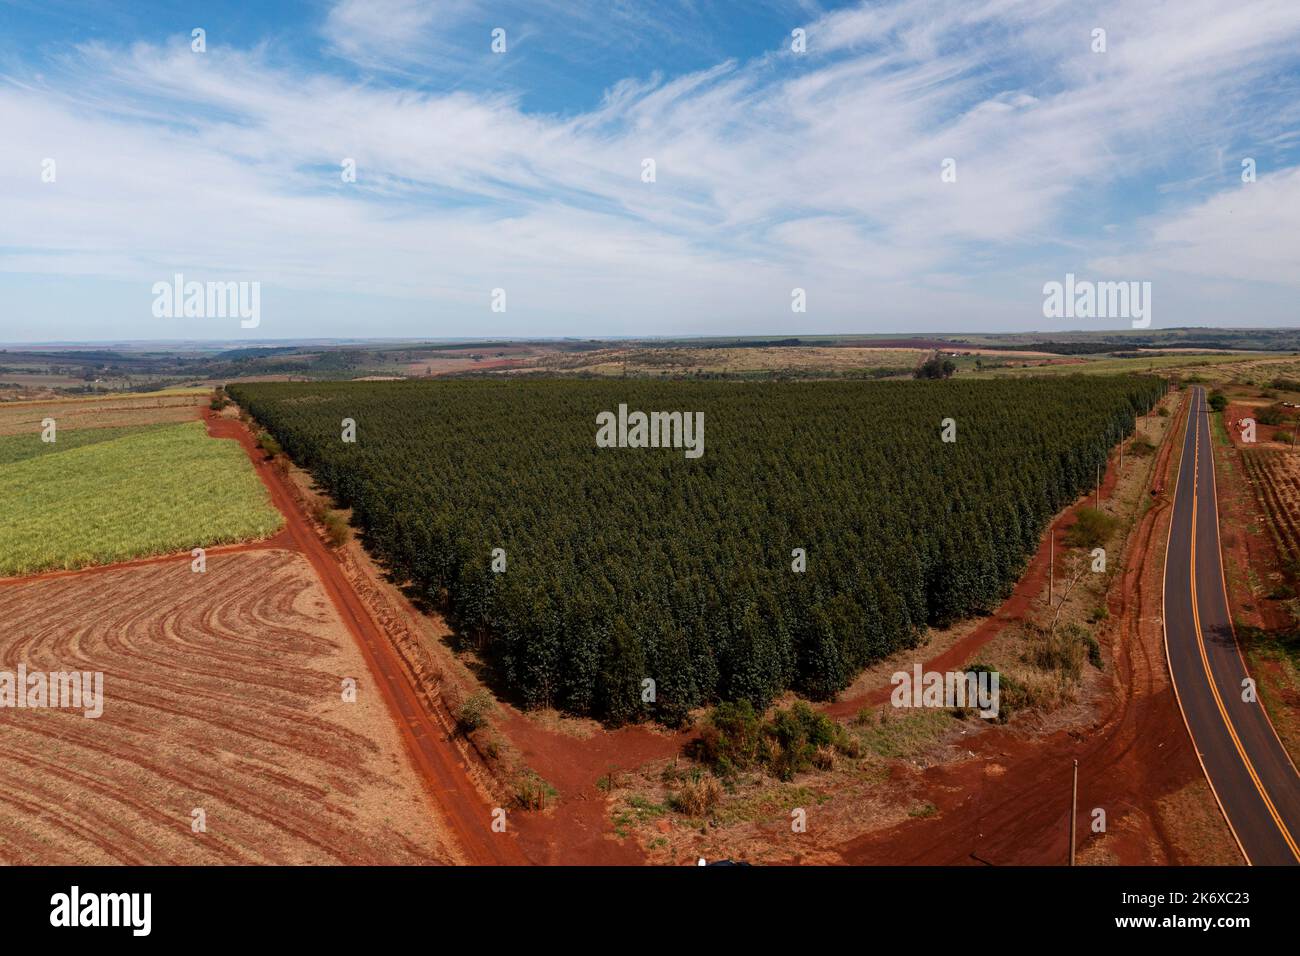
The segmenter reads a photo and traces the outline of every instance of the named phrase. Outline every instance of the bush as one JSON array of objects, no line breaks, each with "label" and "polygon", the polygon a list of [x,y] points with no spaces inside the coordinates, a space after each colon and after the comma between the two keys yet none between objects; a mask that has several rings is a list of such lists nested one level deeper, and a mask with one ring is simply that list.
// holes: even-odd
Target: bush
[{"label": "bush", "polygon": [[336,511],[328,511],[324,514],[323,521],[327,539],[331,547],[337,548],[342,546],[349,540],[351,531],[347,521],[341,513]]},{"label": "bush", "polygon": [[258,446],[261,448],[268,458],[273,458],[278,455],[282,454],[282,449],[279,443],[273,436],[266,432],[261,432],[258,438]]},{"label": "bush", "polygon": [[1209,405],[1212,410],[1216,412],[1222,412],[1228,403],[1227,397],[1221,391],[1216,389],[1210,393],[1209,400]]},{"label": "bush", "polygon": [[719,804],[722,794],[722,787],[717,778],[707,773],[701,773],[685,780],[679,790],[670,795],[667,802],[670,808],[687,816],[700,817],[705,815]]},{"label": "bush", "polygon": [[463,733],[468,734],[487,725],[488,717],[492,710],[493,704],[492,698],[486,692],[480,691],[472,694],[466,698],[459,708],[456,715],[458,727]]},{"label": "bush", "polygon": [[1273,405],[1260,409],[1256,414],[1256,421],[1260,424],[1277,427],[1282,424],[1284,420],[1282,409],[1280,405]]},{"label": "bush", "polygon": [[1086,646],[1089,663],[1098,670],[1103,669],[1104,663],[1101,652],[1101,647],[1099,642],[1093,634],[1089,633],[1084,636],[1084,642]]},{"label": "bush", "polygon": [[837,738],[839,728],[830,718],[813,710],[808,704],[800,701],[787,710],[777,711],[766,731],[770,741],[777,746],[769,748],[768,769],[780,779],[788,782],[797,775],[810,769],[819,750],[831,746]]},{"label": "bush", "polygon": [[787,709],[776,711],[767,722],[760,721],[749,702],[720,704],[710,715],[700,736],[688,746],[688,755],[709,767],[720,776],[726,777],[759,766],[786,782],[816,766],[824,767],[828,764],[827,750],[853,755],[857,752],[857,746],[834,720],[816,711],[800,700]]},{"label": "bush", "polygon": [[1090,550],[1103,545],[1109,539],[1117,524],[1117,519],[1104,511],[1090,506],[1079,509],[1076,523],[1070,528],[1066,535],[1066,540],[1069,545]]},{"label": "bush", "polygon": [[544,810],[553,799],[558,795],[556,790],[546,781],[535,773],[530,771],[516,782],[515,795],[515,802],[520,808],[530,810]]},{"label": "bush", "polygon": [[761,726],[752,706],[747,700],[736,703],[729,702],[718,705],[710,714],[700,736],[689,746],[690,755],[723,775],[728,775],[752,767],[757,760],[761,741]]},{"label": "bush", "polygon": [[1150,455],[1155,449],[1154,445],[1142,438],[1134,438],[1128,446],[1128,450],[1131,455],[1139,457],[1144,457]]},{"label": "bush", "polygon": [[1005,724],[1015,709],[1026,705],[1026,695],[1023,687],[1008,674],[992,666],[980,663],[974,663],[965,667],[965,672],[977,674],[986,673],[998,675],[998,712],[994,720],[1000,724]]},{"label": "bush", "polygon": [[1163,417],[1168,417],[1170,413],[1166,407],[1162,405],[1158,407],[1157,412],[1158,416]]},{"label": "bush", "polygon": [[[1042,670],[1054,673],[1066,681],[1077,682],[1082,675],[1082,664],[1085,657],[1093,658],[1090,642],[1095,643],[1095,639],[1087,629],[1078,624],[1067,624],[1052,631],[1034,630],[1030,635],[1030,641],[1022,657],[1024,661]],[[1100,649],[1098,645],[1095,659],[1100,662]]]},{"label": "bush", "polygon": [[913,372],[913,377],[917,379],[948,379],[957,371],[957,366],[949,359],[944,358],[936,353]]}]

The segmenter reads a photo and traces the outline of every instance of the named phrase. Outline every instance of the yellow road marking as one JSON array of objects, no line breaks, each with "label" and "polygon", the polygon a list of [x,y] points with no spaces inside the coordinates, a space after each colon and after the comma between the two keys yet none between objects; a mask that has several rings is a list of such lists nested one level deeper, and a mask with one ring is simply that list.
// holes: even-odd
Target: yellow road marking
[{"label": "yellow road marking", "polygon": [[1196,551],[1197,493],[1199,477],[1199,444],[1200,426],[1198,418],[1194,439],[1192,514],[1190,542],[1190,587],[1194,626],[1200,657],[1214,700],[1235,747],[1252,781],[1295,859],[1300,860],[1300,850],[1270,798],[1244,748],[1223,703],[1209,664],[1199,617],[1196,583]]},{"label": "yellow road marking", "polygon": [[1174,520],[1178,498],[1183,489],[1181,478],[1182,465],[1185,460],[1186,437],[1193,424],[1194,407],[1197,403],[1195,390],[1191,390],[1184,404],[1189,406],[1186,418],[1183,442],[1179,455],[1179,465],[1173,476],[1174,488],[1172,495],[1172,507],[1162,570],[1162,609],[1161,622],[1167,664],[1174,693],[1189,738],[1193,743],[1193,750],[1201,767],[1207,783],[1233,838],[1247,865],[1254,865],[1236,830],[1210,775],[1181,701],[1181,695],[1174,672],[1172,656],[1169,651],[1169,641],[1166,615],[1168,607],[1164,599],[1167,592],[1167,565],[1172,543]]}]

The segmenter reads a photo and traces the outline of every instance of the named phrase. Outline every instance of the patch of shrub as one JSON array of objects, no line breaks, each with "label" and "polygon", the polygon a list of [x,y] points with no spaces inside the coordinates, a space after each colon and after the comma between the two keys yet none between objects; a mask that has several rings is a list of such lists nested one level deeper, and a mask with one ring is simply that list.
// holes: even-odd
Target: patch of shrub
[{"label": "patch of shrub", "polygon": [[486,726],[493,706],[492,698],[485,691],[479,691],[472,694],[463,701],[457,712],[457,723],[460,730],[467,734]]},{"label": "patch of shrub", "polygon": [[913,377],[917,379],[948,379],[958,370],[956,364],[950,360],[936,353],[913,371]]},{"label": "patch of shrub", "polygon": [[1277,427],[1283,423],[1284,418],[1281,406],[1277,405],[1272,405],[1261,409],[1256,414],[1256,421],[1260,424]]},{"label": "patch of shrub", "polygon": [[1100,643],[1093,634],[1088,633],[1084,638],[1089,663],[1098,670],[1103,669],[1104,663],[1102,656]]},{"label": "patch of shrub", "polygon": [[759,767],[788,782],[798,774],[828,763],[825,749],[854,756],[861,750],[837,722],[800,701],[785,709],[778,710],[766,721],[761,720],[748,702],[718,704],[708,716],[700,736],[688,746],[687,754],[723,777]]},{"label": "patch of shrub", "polygon": [[515,802],[521,809],[536,810],[544,810],[559,794],[549,783],[534,772],[530,771],[516,781],[515,792]]},{"label": "patch of shrub", "polygon": [[[1024,661],[1040,669],[1057,675],[1065,681],[1076,682],[1081,678],[1083,660],[1087,657],[1091,658],[1090,641],[1095,643],[1095,639],[1088,630],[1081,625],[1070,623],[1052,630],[1033,629],[1030,633],[1030,638],[1022,657]],[[1100,650],[1098,646],[1096,659],[1100,660]]]},{"label": "patch of shrub", "polygon": [[322,519],[326,534],[327,540],[331,547],[338,548],[345,544],[350,538],[351,530],[343,514],[337,511],[326,511]]},{"label": "patch of shrub", "polygon": [[1015,710],[1026,705],[1026,696],[1023,686],[1008,674],[988,665],[980,663],[972,663],[965,668],[965,672],[978,674],[983,673],[998,674],[998,711],[995,721],[1000,724],[1005,724]]},{"label": "patch of shrub", "polygon": [[829,717],[814,710],[806,703],[799,701],[786,710],[778,710],[765,730],[771,744],[776,744],[768,750],[768,769],[781,780],[788,781],[813,767],[816,754],[822,748],[830,747],[837,738],[841,728]]},{"label": "patch of shrub", "polygon": [[752,767],[757,761],[762,738],[760,721],[749,701],[723,702],[711,711],[699,737],[690,745],[689,755],[724,776]]},{"label": "patch of shrub", "polygon": [[1079,508],[1076,521],[1066,534],[1066,541],[1069,545],[1090,550],[1105,544],[1112,534],[1117,524],[1117,518],[1102,510],[1092,507]]},{"label": "patch of shrub", "polygon": [[282,454],[282,448],[278,441],[271,435],[266,432],[261,432],[258,437],[258,445],[263,451],[268,458],[273,458],[278,455]]},{"label": "patch of shrub", "polygon": [[667,802],[670,808],[679,813],[693,817],[704,816],[717,806],[722,796],[722,788],[718,779],[710,773],[700,773],[687,778],[678,790],[670,795]]}]

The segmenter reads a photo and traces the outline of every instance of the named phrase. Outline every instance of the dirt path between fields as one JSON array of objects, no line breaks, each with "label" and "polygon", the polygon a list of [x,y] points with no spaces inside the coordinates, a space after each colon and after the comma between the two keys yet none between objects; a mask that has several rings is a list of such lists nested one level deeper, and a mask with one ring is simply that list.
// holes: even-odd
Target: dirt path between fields
[{"label": "dirt path between fields", "polygon": [[382,629],[373,621],[334,557],[300,510],[286,480],[265,459],[242,422],[204,410],[204,419],[210,436],[237,441],[246,452],[287,523],[278,546],[301,552],[310,562],[336,611],[358,644],[416,768],[425,783],[433,803],[470,863],[515,865],[527,862],[514,834],[493,832],[493,806],[475,785],[463,761],[448,738],[448,732],[428,712],[408,678],[401,661]]}]

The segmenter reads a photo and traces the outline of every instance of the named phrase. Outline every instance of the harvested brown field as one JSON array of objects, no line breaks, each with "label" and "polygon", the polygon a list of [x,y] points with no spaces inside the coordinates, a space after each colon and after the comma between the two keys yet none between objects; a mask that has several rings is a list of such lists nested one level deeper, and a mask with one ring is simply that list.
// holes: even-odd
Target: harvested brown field
[{"label": "harvested brown field", "polygon": [[165,391],[107,398],[74,398],[0,404],[0,436],[40,431],[43,418],[54,418],[59,429],[130,426],[157,423],[199,420],[201,406],[207,403],[211,393],[204,391]]},{"label": "harvested brown field", "polygon": [[[70,709],[0,709],[0,862],[8,864],[401,864],[458,862],[360,653],[303,556],[274,548],[209,554],[206,573],[193,573],[188,559],[24,579],[0,587],[0,671],[101,671],[104,705],[98,719]],[[356,679],[356,703],[343,701],[343,679]],[[204,811],[206,832],[193,830],[194,810]]]}]

